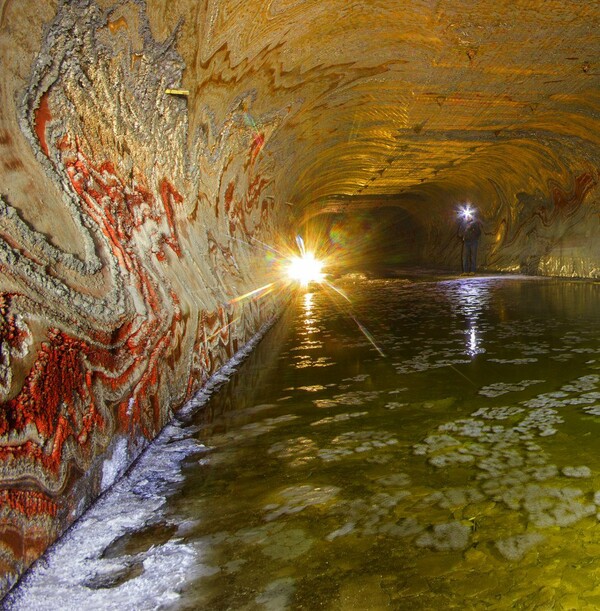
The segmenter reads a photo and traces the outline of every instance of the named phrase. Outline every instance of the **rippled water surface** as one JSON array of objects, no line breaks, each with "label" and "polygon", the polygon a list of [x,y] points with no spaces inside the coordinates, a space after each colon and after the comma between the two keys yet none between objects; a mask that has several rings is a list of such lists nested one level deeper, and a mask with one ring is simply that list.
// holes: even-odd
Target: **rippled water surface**
[{"label": "rippled water surface", "polygon": [[[600,601],[600,285],[588,282],[508,277],[471,277],[441,281],[347,279],[339,285],[352,301],[323,288],[300,294],[243,365],[190,421],[169,429],[132,475],[99,503],[100,518],[87,517],[64,543],[85,548],[72,584],[52,582],[52,559],[62,567],[73,552],[57,550],[14,602],[26,609],[37,594],[49,600],[63,587],[62,604],[88,602],[108,608],[224,609],[599,609]],[[108,524],[106,536],[89,532]]]}]

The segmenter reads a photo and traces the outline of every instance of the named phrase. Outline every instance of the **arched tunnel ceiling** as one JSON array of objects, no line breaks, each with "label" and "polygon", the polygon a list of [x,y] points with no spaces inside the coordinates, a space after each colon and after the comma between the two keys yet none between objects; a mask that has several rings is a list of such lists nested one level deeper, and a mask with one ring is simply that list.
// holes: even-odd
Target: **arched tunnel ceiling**
[{"label": "arched tunnel ceiling", "polygon": [[[380,198],[393,199],[400,193],[419,193],[432,200],[442,192],[467,192],[485,179],[502,174],[521,175],[521,182],[540,182],[574,164],[594,163],[599,142],[600,3],[575,0],[410,0],[314,0],[264,0],[260,2],[209,0],[205,3],[179,1],[166,3],[151,1],[152,26],[164,37],[184,18],[178,49],[187,63],[183,85],[190,89],[191,126],[205,104],[218,108],[233,85],[258,92],[250,112],[267,136],[265,153],[273,158],[278,189],[299,210],[316,212],[344,210],[350,201],[376,207]],[[282,129],[269,138],[269,114],[275,106],[286,116]],[[543,165],[548,175],[539,176]]]}]

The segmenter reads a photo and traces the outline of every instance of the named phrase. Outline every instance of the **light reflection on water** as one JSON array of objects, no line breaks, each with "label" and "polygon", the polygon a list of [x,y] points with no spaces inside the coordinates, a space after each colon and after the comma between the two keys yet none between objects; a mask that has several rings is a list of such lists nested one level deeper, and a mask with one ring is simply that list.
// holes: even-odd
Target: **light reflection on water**
[{"label": "light reflection on water", "polygon": [[[197,440],[208,447],[182,463],[183,485],[168,495],[161,538],[152,545],[178,544],[197,550],[204,568],[201,576],[188,575],[170,609],[509,609],[600,609],[600,458],[596,449],[600,427],[600,340],[599,287],[593,284],[504,277],[435,282],[371,280],[346,287],[358,320],[365,324],[388,357],[382,358],[356,325],[320,291],[301,294],[228,385],[213,397],[191,426]],[[143,547],[149,529],[139,528],[111,549],[110,559]]]},{"label": "light reflection on water", "polygon": [[[355,326],[320,293],[307,293],[283,323],[289,330],[281,357],[270,362],[267,354],[246,366],[267,369],[279,383],[253,395],[253,401],[273,405],[273,414],[298,417],[271,429],[263,414],[264,435],[245,437],[234,432],[227,450],[219,437],[199,437],[213,447],[213,457],[225,450],[229,460],[213,468],[213,483],[205,470],[189,469],[187,489],[172,509],[199,512],[199,524],[192,536],[201,539],[219,572],[194,584],[177,606],[204,605],[213,609],[270,608],[382,609],[497,608],[596,608],[600,603],[600,537],[597,524],[600,501],[600,463],[594,438],[600,433],[600,380],[599,317],[589,293],[598,287],[570,283],[570,303],[565,304],[564,284],[551,280],[478,279],[412,284],[393,280],[369,281],[349,289],[358,318],[367,325],[389,358],[381,358]],[[298,369],[287,357],[303,345],[310,366]],[[317,327],[320,346],[305,343]]]}]

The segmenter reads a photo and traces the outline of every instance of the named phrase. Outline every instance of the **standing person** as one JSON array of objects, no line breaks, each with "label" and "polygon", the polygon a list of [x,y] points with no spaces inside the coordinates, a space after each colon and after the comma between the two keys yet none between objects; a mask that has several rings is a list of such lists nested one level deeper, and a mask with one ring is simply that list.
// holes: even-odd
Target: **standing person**
[{"label": "standing person", "polygon": [[475,273],[477,265],[476,263],[478,244],[482,231],[481,223],[476,217],[474,212],[468,207],[461,211],[462,220],[459,226],[458,235],[463,241],[462,259],[463,273]]}]

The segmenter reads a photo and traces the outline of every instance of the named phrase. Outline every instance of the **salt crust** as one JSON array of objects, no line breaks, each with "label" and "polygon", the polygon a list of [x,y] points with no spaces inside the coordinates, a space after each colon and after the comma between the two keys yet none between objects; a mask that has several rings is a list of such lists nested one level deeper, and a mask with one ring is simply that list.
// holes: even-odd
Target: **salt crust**
[{"label": "salt crust", "polygon": [[390,410],[394,410],[408,405],[408,403],[394,402],[389,402],[384,405],[384,408]]},{"label": "salt crust", "polygon": [[[181,584],[194,576],[210,574],[218,569],[202,565],[201,550],[176,538],[134,556],[108,559],[101,559],[103,551],[117,538],[146,526],[164,521],[169,522],[163,510],[167,496],[183,481],[179,464],[186,457],[205,449],[200,443],[185,436],[178,439],[182,432],[177,425],[168,425],[128,475],[112,487],[67,533],[26,576],[22,584],[11,596],[10,608],[15,610],[48,609],[152,609],[174,602],[179,596],[177,592]],[[100,577],[116,574],[141,561],[143,573],[113,588],[92,589],[86,585]]]},{"label": "salt crust", "polygon": [[573,467],[567,466],[562,469],[562,474],[567,477],[576,478],[587,478],[591,477],[592,473],[590,468],[586,466]]},{"label": "salt crust", "polygon": [[389,536],[402,537],[410,537],[425,529],[413,518],[403,518],[399,520],[395,514],[395,508],[404,500],[410,497],[411,493],[406,490],[379,492],[368,499],[357,498],[359,499],[338,500],[330,511],[330,515],[338,515],[342,517],[343,525],[327,535],[326,539],[330,541],[354,532],[360,535],[384,534]]},{"label": "salt crust", "polygon": [[425,502],[438,504],[441,508],[452,509],[463,507],[471,503],[478,503],[486,498],[477,488],[458,488],[449,488],[442,491],[437,491],[425,498]]},{"label": "salt crust", "polygon": [[501,364],[513,364],[517,365],[538,362],[538,358],[525,358],[505,359],[501,359],[489,358],[487,359],[489,362],[493,362]]},{"label": "salt crust", "polygon": [[348,456],[385,449],[398,444],[398,440],[390,433],[385,431],[379,431],[366,430],[355,432],[348,432],[334,438],[331,443],[333,447],[327,448],[322,448],[318,450],[318,457],[325,462],[338,461]]},{"label": "salt crust", "polygon": [[317,457],[318,447],[312,439],[305,437],[298,437],[273,444],[268,450],[268,454],[274,454],[279,458],[288,460],[291,467],[297,467],[307,463],[313,460]]}]

